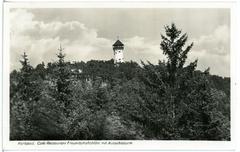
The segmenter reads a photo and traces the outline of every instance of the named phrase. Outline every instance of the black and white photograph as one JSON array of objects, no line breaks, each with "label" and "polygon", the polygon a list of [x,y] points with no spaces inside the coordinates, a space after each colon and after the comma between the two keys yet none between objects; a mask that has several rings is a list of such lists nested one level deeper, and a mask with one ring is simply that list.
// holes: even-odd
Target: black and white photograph
[{"label": "black and white photograph", "polygon": [[231,96],[230,53],[230,17],[230,8],[103,8],[9,8],[9,122],[9,141],[55,140],[147,140],[167,141],[171,140],[188,141],[231,141]]}]

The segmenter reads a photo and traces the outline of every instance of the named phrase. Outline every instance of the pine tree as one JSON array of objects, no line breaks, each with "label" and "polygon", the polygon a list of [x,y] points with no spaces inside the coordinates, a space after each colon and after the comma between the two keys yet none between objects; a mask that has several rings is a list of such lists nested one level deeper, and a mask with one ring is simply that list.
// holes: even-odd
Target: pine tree
[{"label": "pine tree", "polygon": [[[19,77],[19,81],[17,85],[18,90],[17,91],[12,98],[10,103],[11,107],[11,118],[10,122],[12,134],[11,132],[11,138],[16,139],[24,139],[31,138],[33,129],[32,126],[32,121],[31,117],[33,112],[33,95],[34,89],[32,84],[32,80],[33,81],[31,76],[33,67],[29,64],[28,58],[26,53],[24,52],[22,56],[23,59],[19,61],[22,65],[22,67],[20,70]],[[15,127],[17,123],[18,127]]]},{"label": "pine tree", "polygon": [[59,68],[60,67],[64,67],[65,63],[64,61],[65,55],[63,52],[63,49],[60,44],[60,48],[57,50],[59,50],[59,54],[57,54],[58,59],[59,57],[58,63]]},{"label": "pine tree", "polygon": [[[179,103],[176,103],[177,99],[176,98],[176,93],[178,86],[176,86],[176,78],[181,72],[186,61],[188,52],[190,51],[193,45],[193,43],[192,43],[185,48],[184,47],[188,38],[187,34],[186,33],[181,35],[182,31],[178,29],[177,28],[173,22],[170,27],[169,25],[165,26],[165,28],[166,36],[162,35],[161,34],[162,40],[160,44],[160,48],[163,50],[163,54],[167,56],[167,60],[168,80],[170,88],[169,87],[170,96],[169,94],[170,100],[169,98],[171,105],[172,121],[173,127],[171,128],[175,128],[174,125],[176,125],[176,119],[175,121],[176,113],[176,105]],[[174,129],[173,132],[175,132]]]},{"label": "pine tree", "polygon": [[172,23],[171,26],[165,26],[165,28],[166,36],[162,35],[161,34],[162,40],[161,44],[160,42],[160,47],[163,51],[163,53],[165,56],[166,54],[168,59],[167,64],[167,69],[168,67],[170,85],[173,86],[175,82],[176,76],[178,70],[183,68],[183,64],[184,65],[187,58],[187,55],[188,53],[191,49],[193,45],[193,42],[184,49],[184,47],[188,38],[187,34],[186,33],[181,35],[181,30],[177,29],[174,23]]},{"label": "pine tree", "polygon": [[[20,85],[23,85],[23,87],[28,87],[30,84],[30,80],[29,80],[31,75],[32,69],[33,69],[31,65],[29,63],[28,58],[26,53],[24,51],[24,55],[23,53],[22,58],[24,59],[20,60],[20,62],[22,65],[22,67],[20,71],[21,71],[21,78]],[[24,99],[22,100],[28,100],[26,99],[30,96],[25,95],[28,93],[26,89],[28,88],[23,88],[25,89],[21,89],[25,92],[22,92],[24,96],[23,97]]]},{"label": "pine tree", "polygon": [[23,100],[29,106],[30,110],[32,110],[32,106],[33,92],[34,91],[32,79],[32,72],[33,68],[32,67],[29,63],[27,54],[24,51],[24,55],[23,53],[22,57],[24,59],[20,60],[20,61],[22,65],[21,71],[20,78],[19,86],[17,87],[21,88],[20,91],[21,96],[21,100]]},{"label": "pine tree", "polygon": [[70,96],[71,98],[70,92],[71,92],[69,88],[70,82],[70,70],[68,66],[67,65],[64,60],[65,56],[64,52],[63,54],[63,49],[60,44],[59,53],[57,55],[58,59],[57,68],[57,94],[57,98],[60,103],[63,104],[63,107],[62,107],[66,114],[68,113],[68,108],[67,108],[70,103]]},{"label": "pine tree", "polygon": [[33,68],[29,65],[28,57],[25,51],[22,56],[23,60],[20,60],[20,62],[22,65],[21,71],[23,71],[27,72]]}]

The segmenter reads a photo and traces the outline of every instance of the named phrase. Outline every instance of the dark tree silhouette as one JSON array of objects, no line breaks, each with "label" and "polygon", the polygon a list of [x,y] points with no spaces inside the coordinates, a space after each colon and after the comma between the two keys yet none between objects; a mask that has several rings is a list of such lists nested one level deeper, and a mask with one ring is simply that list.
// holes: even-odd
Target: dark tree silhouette
[{"label": "dark tree silhouette", "polygon": [[57,54],[58,60],[56,72],[57,74],[57,92],[58,90],[57,99],[63,104],[63,108],[66,113],[68,113],[67,110],[67,108],[70,103],[69,99],[70,95],[70,91],[69,87],[70,81],[70,75],[71,73],[69,68],[65,62],[64,60],[65,56],[64,52],[63,54],[63,49],[60,44],[59,53]]},{"label": "dark tree silhouette", "polygon": [[162,40],[162,41],[160,44],[161,49],[162,49],[164,54],[167,55],[168,60],[167,62],[167,66],[169,74],[169,80],[171,85],[174,85],[176,77],[177,71],[177,70],[182,68],[186,61],[188,52],[190,51],[193,45],[193,42],[184,49],[185,44],[188,38],[187,34],[186,33],[181,35],[181,30],[177,29],[174,23],[172,23],[171,26],[165,26],[166,36],[162,35],[161,34]]}]

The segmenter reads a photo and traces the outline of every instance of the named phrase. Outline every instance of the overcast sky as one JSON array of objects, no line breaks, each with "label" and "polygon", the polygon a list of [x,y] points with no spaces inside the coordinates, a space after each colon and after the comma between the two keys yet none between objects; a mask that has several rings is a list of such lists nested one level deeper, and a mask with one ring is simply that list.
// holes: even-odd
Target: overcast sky
[{"label": "overcast sky", "polygon": [[102,9],[96,8],[92,9],[88,8],[70,9],[33,9],[11,9],[10,18],[11,31],[10,36],[11,40],[10,42],[11,70],[21,67],[19,61],[24,51],[28,54],[31,65],[35,66],[43,61],[50,62],[57,60],[56,54],[60,43],[61,43],[67,56],[66,61],[87,61],[92,59],[107,60],[113,58],[112,44],[116,41],[118,35],[121,41],[125,44],[124,56],[125,60],[131,60],[139,62],[141,60],[145,61],[148,60],[154,64],[165,58],[160,49],[159,45],[161,41],[160,33],[164,34],[164,25],[168,25],[174,22],[178,28],[187,33],[189,37],[188,44],[194,41],[194,46],[189,54],[188,63],[198,58],[198,69],[203,70],[210,67],[210,73],[225,76],[230,76],[230,13],[229,9],[165,9],[161,8],[151,9],[128,9],[124,8],[120,9]]}]

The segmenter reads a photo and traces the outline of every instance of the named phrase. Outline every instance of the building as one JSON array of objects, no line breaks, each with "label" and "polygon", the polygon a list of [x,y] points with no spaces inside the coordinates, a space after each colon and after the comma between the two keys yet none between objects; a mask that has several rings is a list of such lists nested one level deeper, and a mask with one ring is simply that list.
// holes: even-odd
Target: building
[{"label": "building", "polygon": [[114,63],[120,63],[124,62],[123,52],[124,48],[124,44],[119,40],[117,40],[113,45],[114,59]]}]

